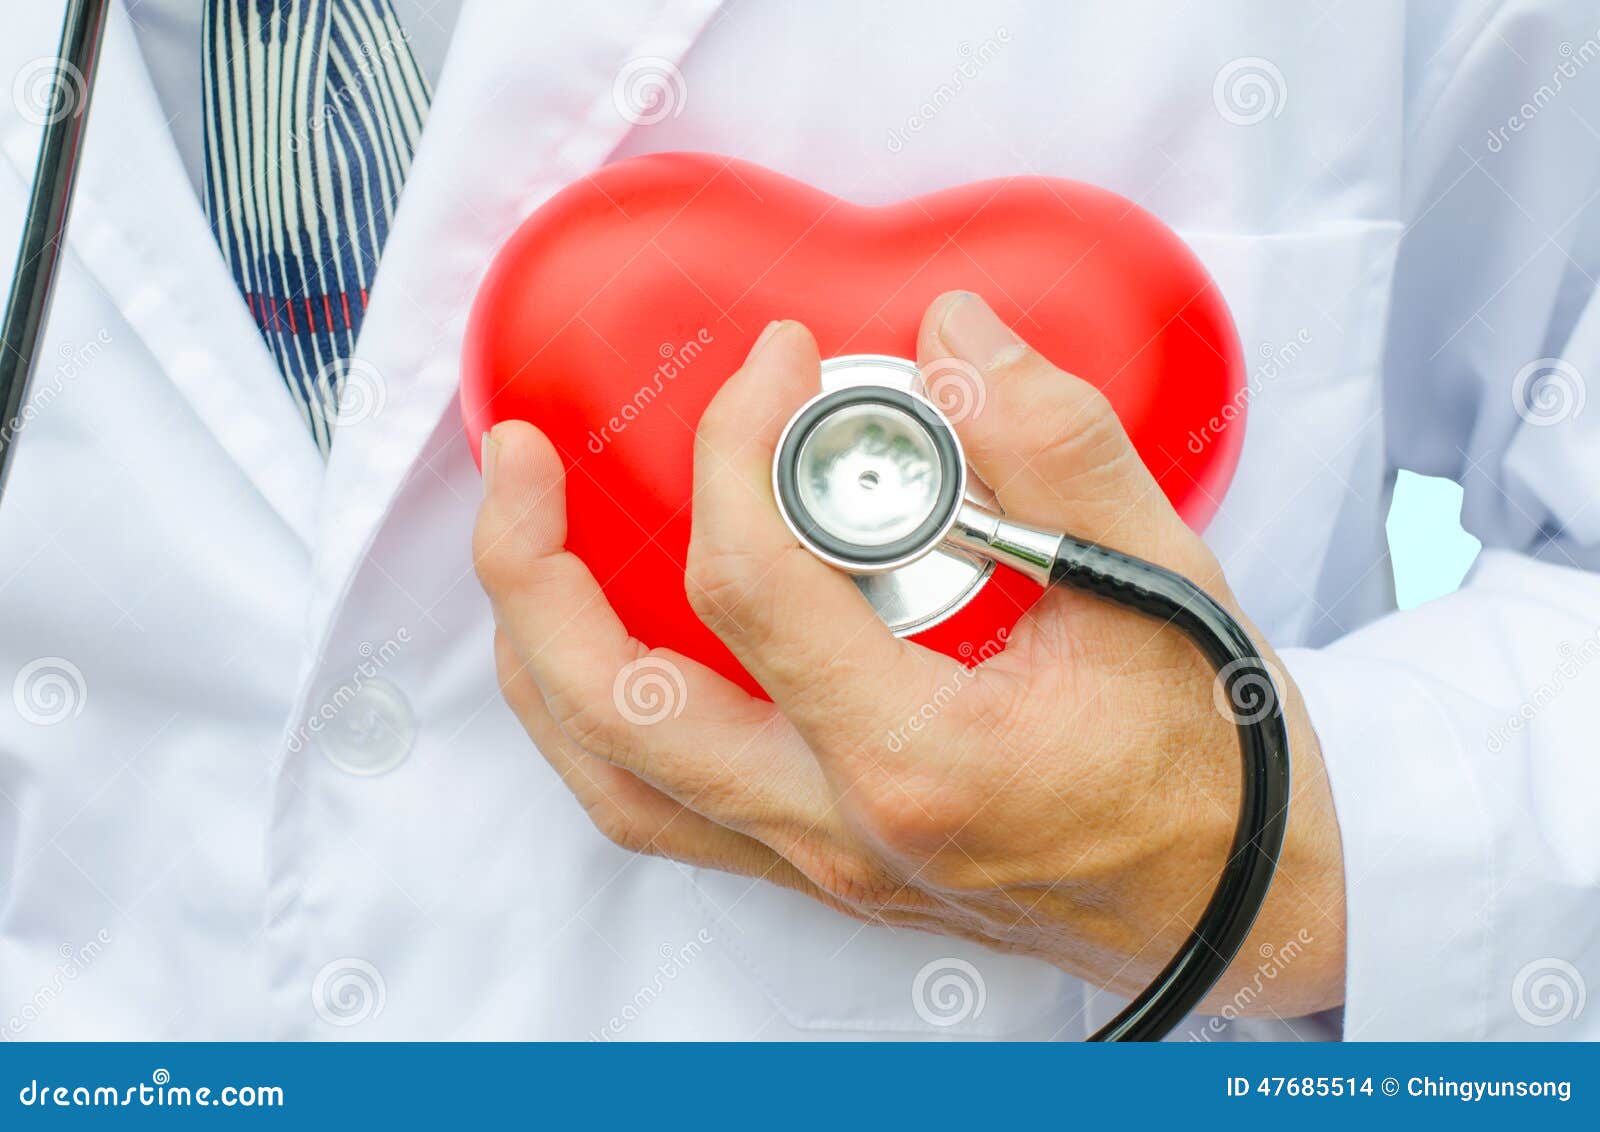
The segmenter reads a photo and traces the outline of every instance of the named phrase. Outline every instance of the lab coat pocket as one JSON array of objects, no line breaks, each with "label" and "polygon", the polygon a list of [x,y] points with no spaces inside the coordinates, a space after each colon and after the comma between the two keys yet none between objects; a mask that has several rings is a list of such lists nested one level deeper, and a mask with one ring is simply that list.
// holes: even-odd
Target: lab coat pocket
[{"label": "lab coat pocket", "polygon": [[787,1023],[797,1029],[967,1039],[1010,1037],[1039,1040],[1083,1038],[1086,1025],[1081,984],[1047,962],[990,951],[978,945],[928,933],[862,924],[794,892],[757,880],[696,868],[687,875],[708,933],[719,941],[718,959],[735,965],[754,991],[763,994]]}]

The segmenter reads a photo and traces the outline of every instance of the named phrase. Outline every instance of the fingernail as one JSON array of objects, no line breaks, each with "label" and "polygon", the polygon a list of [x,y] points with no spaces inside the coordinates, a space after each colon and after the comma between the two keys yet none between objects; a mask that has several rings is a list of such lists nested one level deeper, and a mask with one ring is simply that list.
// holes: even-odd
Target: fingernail
[{"label": "fingernail", "polygon": [[494,438],[491,431],[485,431],[482,435],[480,447],[480,458],[484,497],[488,497],[492,489],[492,479],[500,448],[499,442]]},{"label": "fingernail", "polygon": [[748,357],[753,357],[776,332],[782,324],[783,320],[775,320],[768,323],[756,340],[749,353]]},{"label": "fingernail", "polygon": [[983,370],[995,368],[1020,355],[1026,348],[1022,341],[992,310],[978,295],[965,291],[950,302],[941,321],[937,336],[952,355]]}]

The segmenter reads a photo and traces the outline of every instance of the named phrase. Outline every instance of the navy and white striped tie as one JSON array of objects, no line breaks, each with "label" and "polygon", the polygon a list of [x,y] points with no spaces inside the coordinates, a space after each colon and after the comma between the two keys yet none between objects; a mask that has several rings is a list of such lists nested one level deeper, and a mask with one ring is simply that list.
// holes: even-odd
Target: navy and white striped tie
[{"label": "navy and white striped tie", "polygon": [[228,265],[323,455],[331,448],[340,394],[383,245],[426,115],[430,93],[389,0],[205,0],[203,78],[207,213]]}]

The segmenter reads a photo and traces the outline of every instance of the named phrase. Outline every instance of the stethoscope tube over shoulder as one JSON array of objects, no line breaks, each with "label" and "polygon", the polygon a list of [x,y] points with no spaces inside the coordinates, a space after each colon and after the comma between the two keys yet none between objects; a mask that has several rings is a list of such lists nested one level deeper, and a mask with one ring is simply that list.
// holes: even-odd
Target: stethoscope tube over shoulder
[{"label": "stethoscope tube over shoulder", "polygon": [[[1079,590],[1170,625],[1188,638],[1217,672],[1238,731],[1243,773],[1239,814],[1229,855],[1217,886],[1185,943],[1155,979],[1091,1041],[1158,1041],[1198,1006],[1239,952],[1267,896],[1285,836],[1290,785],[1289,744],[1277,690],[1256,646],[1235,619],[1196,584],[1162,567],[1097,544],[1011,521],[969,498],[966,465],[956,433],[937,408],[914,392],[866,382],[822,392],[797,411],[779,439],[772,466],[775,494],[783,519],[803,545],[831,565],[864,577],[902,570],[930,554],[952,552],[1004,564],[1042,584]],[[832,358],[824,368],[886,371],[893,358]],[[913,374],[916,367],[902,359],[899,368]]]},{"label": "stethoscope tube over shoulder", "polygon": [[66,227],[106,20],[108,0],[69,0],[64,16],[61,41],[45,117],[46,124],[37,159],[28,208],[0,336],[0,458],[0,497],[4,489],[14,450],[15,437],[46,323]]}]

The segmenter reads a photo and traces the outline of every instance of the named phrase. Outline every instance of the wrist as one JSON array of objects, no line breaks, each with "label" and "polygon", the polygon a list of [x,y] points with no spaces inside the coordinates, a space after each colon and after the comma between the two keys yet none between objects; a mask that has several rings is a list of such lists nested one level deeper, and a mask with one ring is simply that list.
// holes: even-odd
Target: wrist
[{"label": "wrist", "polygon": [[1336,1007],[1343,1002],[1346,934],[1342,847],[1331,792],[1318,739],[1297,689],[1285,677],[1283,690],[1291,756],[1292,790],[1286,837],[1269,896],[1247,941],[1201,1009],[1205,1012],[1243,1016],[1256,1015],[1300,1016]]}]

